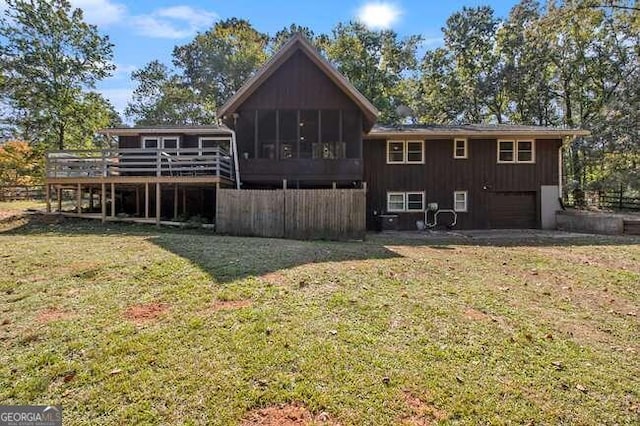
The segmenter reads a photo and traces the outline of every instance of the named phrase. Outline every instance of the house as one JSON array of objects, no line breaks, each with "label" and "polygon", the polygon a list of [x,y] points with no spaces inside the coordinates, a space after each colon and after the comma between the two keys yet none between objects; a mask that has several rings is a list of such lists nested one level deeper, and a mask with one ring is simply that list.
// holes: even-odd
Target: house
[{"label": "house", "polygon": [[[105,129],[104,134],[109,138],[118,137],[114,149],[89,152],[53,152],[48,154],[47,175],[47,200],[54,190],[61,201],[63,191],[73,190],[76,202],[75,214],[105,219],[121,217],[159,223],[199,216],[205,221],[216,222],[216,206],[226,188],[242,191],[285,188],[289,190],[330,188],[366,191],[366,202],[363,206],[367,229],[375,229],[386,220],[400,229],[416,229],[417,224],[451,226],[462,229],[481,228],[524,228],[553,227],[561,190],[561,148],[566,138],[589,134],[581,130],[508,125],[412,126],[387,127],[375,124],[378,113],[375,107],[299,34],[290,40],[218,110],[220,124],[211,126],[128,128]],[[236,215],[251,214],[246,210],[237,210]]]}]

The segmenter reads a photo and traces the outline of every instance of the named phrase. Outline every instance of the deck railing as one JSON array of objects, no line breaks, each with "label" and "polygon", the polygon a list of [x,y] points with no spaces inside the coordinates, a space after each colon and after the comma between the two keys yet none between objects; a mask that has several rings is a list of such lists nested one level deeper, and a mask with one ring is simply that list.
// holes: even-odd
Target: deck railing
[{"label": "deck railing", "polygon": [[233,180],[233,162],[231,156],[224,149],[217,147],[209,148],[149,149],[118,149],[96,150],[69,150],[48,152],[47,157],[46,175],[50,178],[131,176],[216,176]]}]

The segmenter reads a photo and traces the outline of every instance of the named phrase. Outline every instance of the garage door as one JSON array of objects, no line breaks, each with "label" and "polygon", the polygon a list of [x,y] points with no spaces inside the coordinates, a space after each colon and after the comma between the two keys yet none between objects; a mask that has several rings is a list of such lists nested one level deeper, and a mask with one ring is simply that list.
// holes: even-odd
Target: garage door
[{"label": "garage door", "polygon": [[489,209],[489,216],[490,228],[501,229],[516,229],[537,228],[537,214],[536,192],[497,192],[492,194]]}]

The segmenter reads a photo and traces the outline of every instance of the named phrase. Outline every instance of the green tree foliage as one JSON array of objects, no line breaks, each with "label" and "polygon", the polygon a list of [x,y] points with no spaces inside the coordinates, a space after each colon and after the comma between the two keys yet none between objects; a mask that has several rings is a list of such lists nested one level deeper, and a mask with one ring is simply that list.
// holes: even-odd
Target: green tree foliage
[{"label": "green tree foliage", "polygon": [[374,31],[368,29],[360,23],[339,24],[332,30],[332,35],[323,42],[323,47],[329,60],[333,62],[341,73],[346,76],[353,85],[379,109],[381,113],[379,121],[385,123],[396,122],[400,119],[397,115],[396,108],[401,105],[407,105],[411,101],[408,89],[411,83],[406,80],[413,76],[417,68],[416,51],[421,40],[421,36],[416,35],[401,39],[396,32],[390,30]]},{"label": "green tree foliage", "polygon": [[128,105],[125,111],[126,116],[133,119],[137,125],[194,125],[215,122],[215,103],[201,98],[191,85],[187,84],[178,76],[172,73],[167,66],[157,61],[152,61],[143,68],[132,72],[132,78],[137,84],[132,100]]},{"label": "green tree foliage", "polygon": [[68,0],[7,0],[5,16],[0,19],[0,54],[3,64],[0,82],[0,93],[10,115],[5,119],[17,127],[18,131],[25,139],[51,147],[62,149],[83,144],[85,139],[74,139],[79,135],[84,135],[109,124],[113,110],[105,100],[85,91],[94,87],[96,82],[110,75],[114,67],[111,62],[113,47],[106,36],[101,36],[95,26],[85,24],[81,9],[73,9]]},{"label": "green tree foliage", "polygon": [[173,52],[174,65],[182,70],[184,79],[202,99],[210,101],[220,106],[239,89],[246,79],[250,77],[267,59],[266,49],[269,42],[269,36],[254,29],[248,21],[234,18],[217,22],[211,30],[196,36],[192,42],[183,46],[176,47]]}]

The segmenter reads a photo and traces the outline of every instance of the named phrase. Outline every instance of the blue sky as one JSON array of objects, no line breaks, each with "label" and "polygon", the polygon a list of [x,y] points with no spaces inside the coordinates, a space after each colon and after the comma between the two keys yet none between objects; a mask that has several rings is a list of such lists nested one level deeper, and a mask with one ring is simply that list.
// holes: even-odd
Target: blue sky
[{"label": "blue sky", "polygon": [[[258,30],[272,34],[292,23],[307,26],[317,33],[328,33],[336,23],[359,19],[372,28],[390,28],[402,35],[421,34],[425,40],[423,48],[434,48],[442,43],[441,28],[450,15],[464,6],[491,5],[499,16],[505,16],[517,0],[493,0],[489,1],[459,0],[434,1],[430,0],[399,0],[395,1],[377,0],[252,0],[139,0],[135,1],[115,0],[71,0],[72,5],[84,9],[86,21],[98,26],[101,32],[108,35],[115,45],[114,61],[118,69],[112,77],[100,83],[98,88],[115,106],[121,112],[125,107],[133,88],[130,78],[130,73],[155,58],[169,64],[174,46],[188,43],[198,31],[205,31],[218,20],[233,17],[248,19]],[[5,7],[4,0],[0,0],[0,10]]]}]

